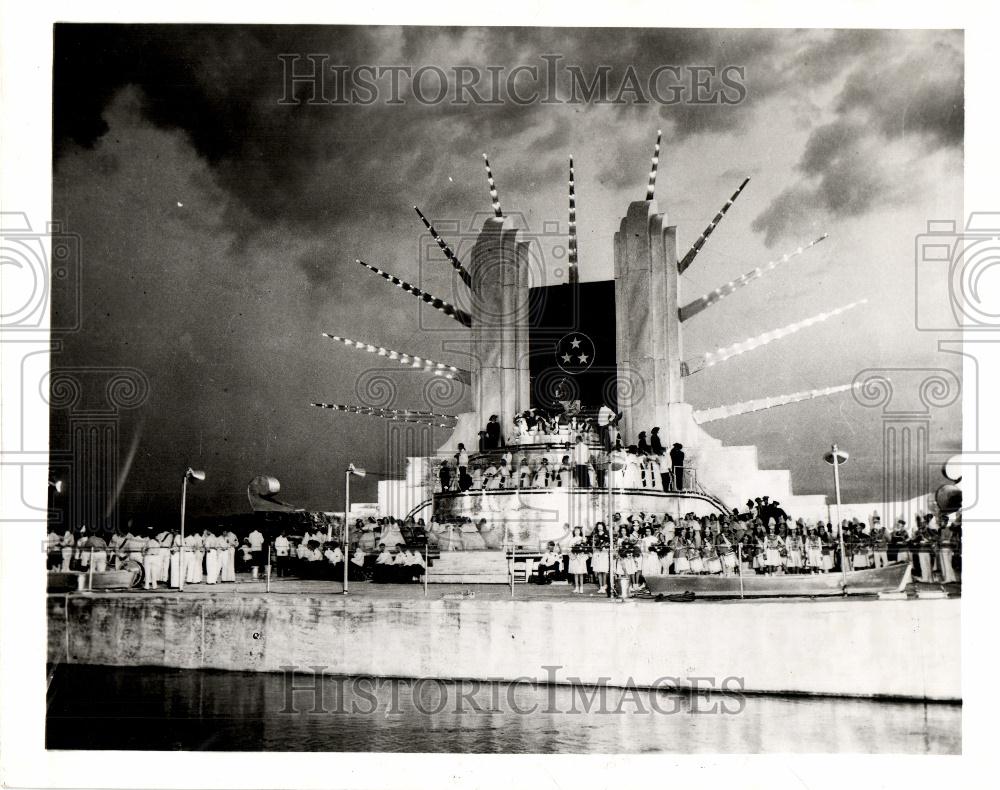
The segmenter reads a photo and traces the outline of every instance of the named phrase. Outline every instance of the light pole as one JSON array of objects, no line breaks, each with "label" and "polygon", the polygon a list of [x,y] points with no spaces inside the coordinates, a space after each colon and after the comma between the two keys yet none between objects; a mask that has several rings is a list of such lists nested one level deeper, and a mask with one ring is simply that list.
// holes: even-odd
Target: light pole
[{"label": "light pole", "polygon": [[845,594],[847,585],[846,568],[846,555],[840,511],[841,499],[840,487],[839,466],[845,464],[850,455],[845,451],[839,450],[837,444],[833,444],[830,452],[824,454],[824,460],[833,466],[835,487],[836,507],[835,511],[841,556],[841,564],[842,578]]},{"label": "light pole", "polygon": [[366,477],[366,469],[356,467],[352,462],[345,471],[345,504],[343,534],[343,546],[342,550],[344,571],[343,572],[343,588],[342,593],[346,595],[348,592],[348,550],[350,499],[350,479],[352,475],[356,475],[360,477]]},{"label": "light pole", "polygon": [[189,478],[200,482],[206,479],[206,473],[201,470],[195,470],[189,467],[184,474],[182,486],[182,497],[180,521],[180,543],[178,569],[179,581],[178,589],[183,592],[185,575],[184,564],[184,558],[185,552],[184,543],[187,485]]}]

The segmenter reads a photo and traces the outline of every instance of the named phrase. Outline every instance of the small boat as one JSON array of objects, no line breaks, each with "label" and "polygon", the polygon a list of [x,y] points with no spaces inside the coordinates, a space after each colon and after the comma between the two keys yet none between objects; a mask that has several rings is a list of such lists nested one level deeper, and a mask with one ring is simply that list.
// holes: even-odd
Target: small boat
[{"label": "small boat", "polygon": [[779,597],[802,597],[856,595],[872,595],[885,592],[903,592],[911,579],[911,567],[909,563],[896,562],[879,569],[869,569],[847,572],[846,576],[838,571],[819,574],[749,575],[650,575],[645,577],[647,587],[651,594],[674,595],[689,592],[700,598]]},{"label": "small boat", "polygon": [[139,568],[126,567],[120,570],[108,570],[91,574],[85,572],[75,571],[64,572],[56,571],[48,571],[47,592],[52,593],[85,591],[89,588],[94,590],[125,589],[137,586],[142,578],[141,566],[135,563]]}]

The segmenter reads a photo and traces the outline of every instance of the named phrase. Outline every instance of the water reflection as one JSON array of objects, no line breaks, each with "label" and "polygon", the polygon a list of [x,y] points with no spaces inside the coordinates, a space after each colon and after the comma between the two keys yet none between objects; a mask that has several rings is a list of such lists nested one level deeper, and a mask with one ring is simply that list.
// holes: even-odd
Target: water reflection
[{"label": "water reflection", "polygon": [[47,748],[86,749],[458,752],[463,753],[631,753],[654,752],[709,753],[810,752],[955,753],[961,752],[961,706],[863,700],[659,692],[503,683],[481,683],[359,678],[295,678],[293,691],[284,675],[272,674],[60,665],[50,690],[47,724]]}]

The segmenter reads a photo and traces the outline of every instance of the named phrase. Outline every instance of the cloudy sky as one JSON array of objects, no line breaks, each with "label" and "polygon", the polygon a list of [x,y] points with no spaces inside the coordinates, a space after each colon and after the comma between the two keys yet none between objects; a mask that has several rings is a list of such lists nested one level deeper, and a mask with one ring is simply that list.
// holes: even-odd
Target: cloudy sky
[{"label": "cloudy sky", "polygon": [[[490,209],[480,155],[489,152],[504,208],[533,231],[566,219],[565,171],[570,153],[576,163],[581,278],[595,281],[612,276],[614,232],[630,201],[642,199],[656,128],[664,129],[656,198],[677,228],[682,253],[746,175],[753,180],[682,281],[685,302],[828,231],[825,243],[684,325],[685,359],[862,298],[868,305],[687,379],[687,397],[698,408],[849,382],[865,368],[958,368],[958,358],[936,350],[941,335],[915,330],[914,240],[930,219],[960,219],[962,212],[963,40],[953,31],[811,31],[67,26],[55,30],[54,216],[81,237],[83,313],[80,331],[64,335],[52,367],[125,366],[143,370],[152,387],[145,405],[122,414],[121,447],[138,447],[121,496],[126,510],[176,511],[177,481],[185,466],[204,467],[210,478],[190,500],[195,513],[245,511],[245,482],[260,472],[279,477],[284,499],[309,508],[342,508],[342,470],[349,460],[376,470],[387,468],[384,423],[312,409],[310,401],[360,402],[356,389],[378,359],[335,346],[319,334],[328,331],[451,362],[461,328],[353,264],[359,256],[448,299],[456,290],[447,265],[420,263],[422,226],[410,207],[416,203],[439,224],[465,228]],[[882,485],[882,414],[844,395],[713,423],[709,430],[729,444],[757,444],[763,468],[791,468],[797,493],[829,493],[829,469],[817,458],[833,439],[849,447],[853,461],[843,480],[846,501],[879,499]],[[282,54],[326,55],[328,65],[473,67],[508,74],[520,64],[544,69],[543,54],[561,56],[554,102],[502,100],[486,105],[419,102],[404,78],[396,104],[382,90],[371,104],[287,102]],[[742,67],[745,98],[737,104],[571,101],[567,65],[589,77],[606,65],[614,87],[631,66],[642,81],[660,65]],[[933,411],[931,449],[953,450],[959,447],[960,411],[957,405]],[[386,366],[395,383],[394,408],[427,408],[423,378]],[[65,414],[53,414],[53,447],[65,446]],[[65,309],[67,295],[56,286],[53,310]],[[374,499],[370,478],[354,497]],[[456,392],[450,412],[470,406]]]}]

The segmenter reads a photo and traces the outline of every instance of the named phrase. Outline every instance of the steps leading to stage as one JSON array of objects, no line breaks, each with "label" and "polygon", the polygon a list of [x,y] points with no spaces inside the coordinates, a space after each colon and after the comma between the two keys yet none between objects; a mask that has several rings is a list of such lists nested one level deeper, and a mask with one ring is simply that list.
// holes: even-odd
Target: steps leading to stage
[{"label": "steps leading to stage", "polygon": [[472,583],[505,584],[509,582],[507,561],[502,551],[445,551],[435,560],[428,576],[428,583]]}]

